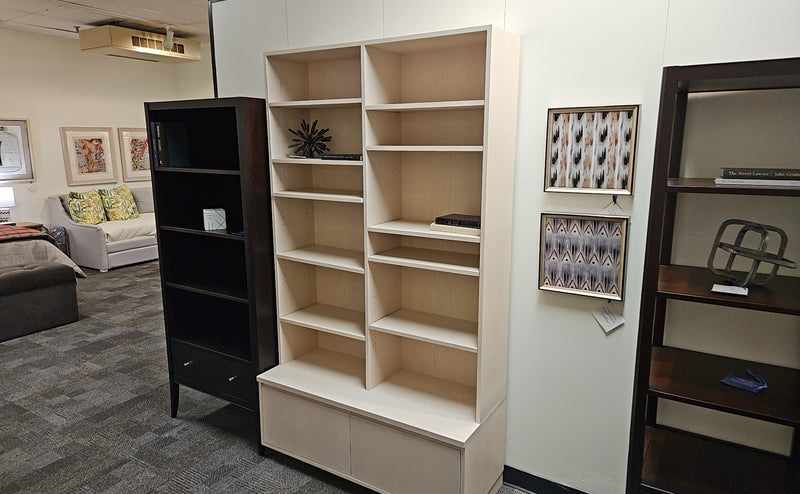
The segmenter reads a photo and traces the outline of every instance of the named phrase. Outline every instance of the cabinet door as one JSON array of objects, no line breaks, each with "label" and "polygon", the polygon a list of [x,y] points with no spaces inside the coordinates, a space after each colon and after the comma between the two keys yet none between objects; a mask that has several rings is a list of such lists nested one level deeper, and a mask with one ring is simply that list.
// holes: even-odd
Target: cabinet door
[{"label": "cabinet door", "polygon": [[262,441],[264,445],[293,455],[316,464],[324,468],[349,475],[350,465],[349,414],[323,405],[261,385],[260,388]]},{"label": "cabinet door", "polygon": [[445,494],[461,492],[461,451],[423,438],[398,431],[351,415],[351,460],[352,476],[379,489],[398,494]]}]

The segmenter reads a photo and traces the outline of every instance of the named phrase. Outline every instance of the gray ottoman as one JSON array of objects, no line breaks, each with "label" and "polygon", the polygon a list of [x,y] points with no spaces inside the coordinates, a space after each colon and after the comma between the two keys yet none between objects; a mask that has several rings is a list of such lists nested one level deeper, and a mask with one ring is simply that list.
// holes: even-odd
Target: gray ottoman
[{"label": "gray ottoman", "polygon": [[79,317],[78,312],[75,272],[70,266],[52,262],[39,262],[24,265],[0,267],[0,341],[6,340],[76,321]]}]

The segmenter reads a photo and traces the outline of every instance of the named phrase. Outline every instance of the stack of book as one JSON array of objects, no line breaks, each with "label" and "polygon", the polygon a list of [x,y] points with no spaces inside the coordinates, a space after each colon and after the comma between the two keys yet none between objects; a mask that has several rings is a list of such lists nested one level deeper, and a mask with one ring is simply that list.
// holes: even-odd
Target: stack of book
[{"label": "stack of book", "polygon": [[480,236],[480,216],[460,214],[447,214],[449,215],[437,216],[431,226],[431,230],[446,232]]},{"label": "stack of book", "polygon": [[715,179],[716,185],[738,185],[761,186],[777,186],[800,187],[800,169],[796,168],[744,168],[722,167],[721,176]]}]

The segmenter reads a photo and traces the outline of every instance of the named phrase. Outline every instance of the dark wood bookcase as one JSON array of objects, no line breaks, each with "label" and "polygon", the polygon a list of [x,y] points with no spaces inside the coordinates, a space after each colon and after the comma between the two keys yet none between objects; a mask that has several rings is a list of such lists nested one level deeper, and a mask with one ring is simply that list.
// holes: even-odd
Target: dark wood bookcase
[{"label": "dark wood bookcase", "polygon": [[[249,410],[258,411],[256,375],[277,364],[277,347],[272,230],[269,196],[265,100],[255,98],[222,98],[144,103],[151,158],[168,358],[172,417],[177,415],[180,384],[220,397]],[[224,208],[227,230],[204,231],[202,210],[207,208]]]},{"label": "dark wood bookcase", "polygon": [[[676,233],[679,195],[704,194],[718,202],[731,195],[800,197],[800,187],[716,186],[713,177],[682,177],[682,160],[689,95],[693,93],[800,88],[800,58],[787,59],[671,67],[664,68],[659,112],[643,283],[628,465],[627,492],[678,493],[800,493],[800,370],[672,347],[665,344],[665,322],[668,300],[678,300],[717,306],[719,311],[735,308],[800,316],[800,278],[784,274],[765,286],[751,287],[748,297],[712,293],[712,284],[725,282],[705,267],[673,264],[673,253],[681,249],[681,240]],[[656,419],[660,400],[669,400],[793,427],[794,431],[791,455],[785,456],[660,425]],[[719,383],[727,373],[745,366],[766,377],[769,384],[769,391],[756,395]],[[787,161],[796,163],[797,157],[787,157]],[[711,224],[707,227],[715,230],[718,224]],[[800,210],[800,200],[794,207]]]}]

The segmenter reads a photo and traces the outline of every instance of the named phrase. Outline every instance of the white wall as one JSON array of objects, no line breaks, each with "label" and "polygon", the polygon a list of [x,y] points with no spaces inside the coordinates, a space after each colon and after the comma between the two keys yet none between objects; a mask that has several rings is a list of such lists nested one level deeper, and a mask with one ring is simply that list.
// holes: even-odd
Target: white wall
[{"label": "white wall", "polygon": [[[12,219],[19,221],[44,221],[44,205],[46,196],[89,187],[69,187],[67,183],[59,127],[111,127],[114,141],[118,127],[145,127],[143,102],[149,101],[213,97],[213,85],[209,49],[204,54],[204,61],[184,64],[156,63],[81,53],[78,40],[0,29],[0,70],[3,74],[0,95],[0,118],[25,118],[29,120],[34,168],[36,179],[33,183],[13,183],[17,205],[12,210]],[[122,182],[119,157],[115,155],[118,181]],[[145,182],[135,182],[131,186],[142,186]]]},{"label": "white wall", "polygon": [[[282,1],[230,0],[213,4],[219,96],[245,94],[264,98],[262,51],[334,43],[492,23],[519,35],[522,41],[510,315],[509,388],[506,465],[590,493],[620,493],[624,489],[645,238],[662,66],[800,56],[800,1],[774,0],[765,5],[743,0],[617,0],[613,1],[501,0],[380,0]],[[641,104],[633,197],[619,197],[619,204],[631,216],[625,302],[613,304],[624,316],[626,325],[606,335],[588,313],[605,301],[537,290],[539,215],[542,211],[600,212],[611,198],[542,192],[547,108],[607,104]]]}]

